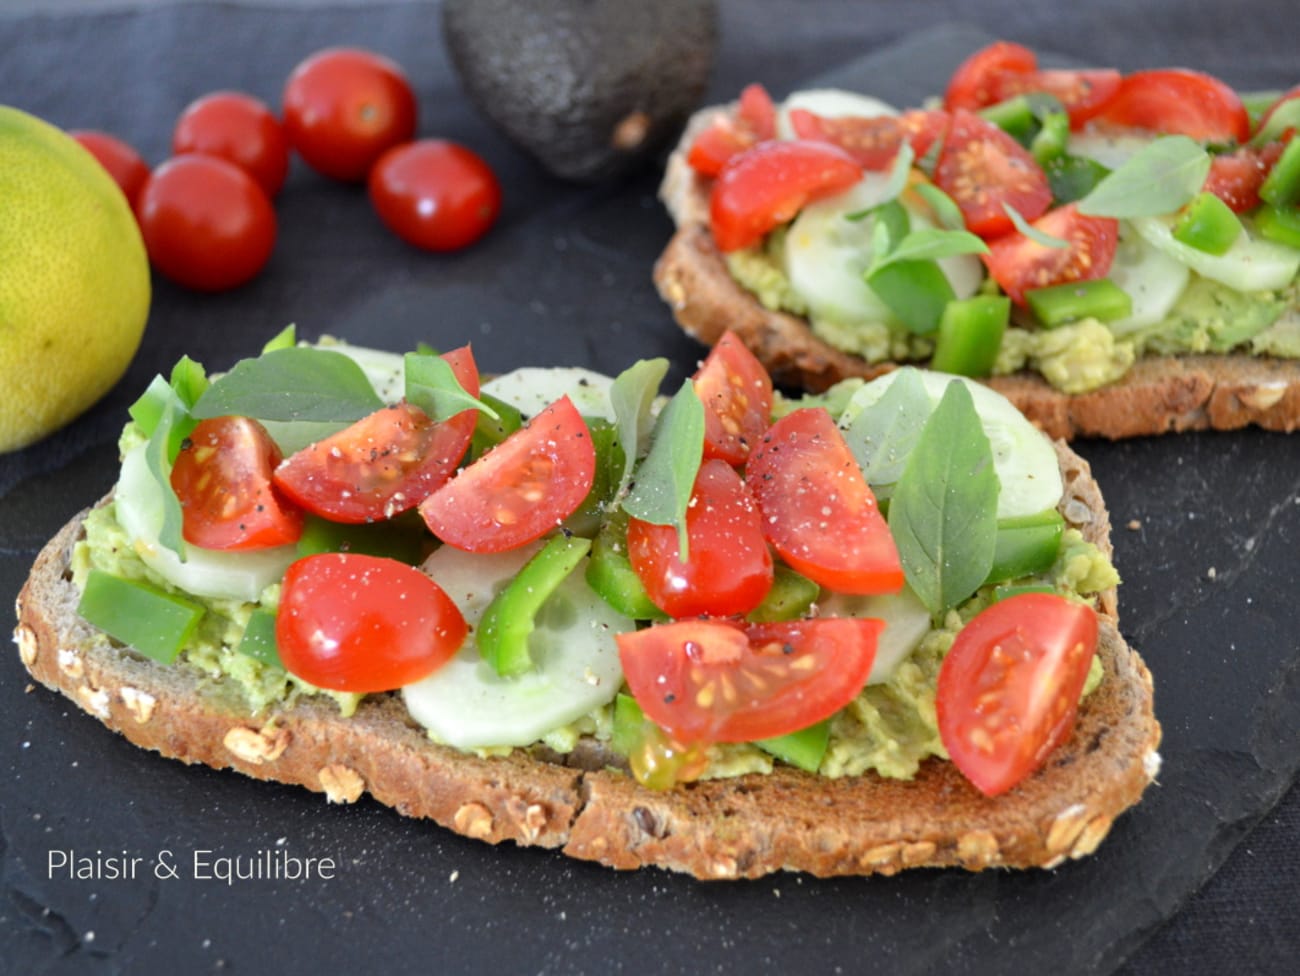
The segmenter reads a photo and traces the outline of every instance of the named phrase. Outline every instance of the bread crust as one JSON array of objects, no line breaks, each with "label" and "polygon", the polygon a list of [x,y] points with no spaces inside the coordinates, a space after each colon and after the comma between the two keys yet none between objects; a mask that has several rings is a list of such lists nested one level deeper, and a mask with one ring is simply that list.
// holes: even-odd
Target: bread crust
[{"label": "bread crust", "polygon": [[[297,784],[325,794],[331,802],[354,802],[365,793],[409,816],[429,819],[470,838],[541,846],[620,869],[653,865],[708,879],[755,877],[781,869],[820,875],[892,873],[906,867],[955,865],[965,868],[1052,866],[1093,852],[1120,813],[1137,801],[1158,770],[1160,728],[1153,714],[1151,674],[1117,631],[1114,590],[1101,596],[1101,654],[1106,674],[1101,687],[1083,703],[1072,738],[1054,753],[1046,767],[998,800],[983,797],[947,762],[929,759],[913,781],[885,780],[873,774],[830,781],[792,769],[696,783],[660,793],[642,788],[591,741],[568,757],[531,755],[523,751],[485,759],[435,744],[413,723],[397,695],[370,696],[346,719],[332,702],[306,699],[251,715],[238,692],[186,665],[163,667],[118,646],[75,615],[79,594],[69,572],[72,551],[82,532],[83,511],[44,547],[18,600],[16,638],[22,662],[35,677],[135,744],[181,761],[237,770],[253,778]],[[1060,509],[1089,539],[1109,554],[1109,518],[1086,463],[1062,444],[1057,447],[1067,488]]]},{"label": "bread crust", "polygon": [[[1251,356],[1188,355],[1184,356],[1144,356],[1118,381],[1088,393],[1071,395],[1053,387],[1037,373],[1027,371],[983,381],[1007,397],[1036,424],[1054,438],[1099,437],[1113,439],[1191,430],[1230,430],[1252,425],[1288,433],[1300,426],[1300,361]],[[659,194],[678,228],[655,265],[654,282],[682,329],[710,346],[729,328],[762,360],[779,384],[819,392],[847,377],[870,378],[897,367],[892,363],[871,364],[818,338],[803,318],[767,308],[733,278],[711,236],[708,219],[710,182],[691,169],[685,157],[696,134],[731,107],[714,105],[695,114],[667,163]]]}]

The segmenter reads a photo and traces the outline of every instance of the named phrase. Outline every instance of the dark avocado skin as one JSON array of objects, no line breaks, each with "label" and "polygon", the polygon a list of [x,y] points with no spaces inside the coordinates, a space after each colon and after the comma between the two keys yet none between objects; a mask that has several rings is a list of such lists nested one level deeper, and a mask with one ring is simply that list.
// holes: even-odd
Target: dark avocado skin
[{"label": "dark avocado skin", "polygon": [[447,0],[443,8],[443,35],[457,73],[473,104],[556,177],[579,182],[594,182],[626,172],[674,139],[705,93],[717,43],[717,18],[714,0]]}]

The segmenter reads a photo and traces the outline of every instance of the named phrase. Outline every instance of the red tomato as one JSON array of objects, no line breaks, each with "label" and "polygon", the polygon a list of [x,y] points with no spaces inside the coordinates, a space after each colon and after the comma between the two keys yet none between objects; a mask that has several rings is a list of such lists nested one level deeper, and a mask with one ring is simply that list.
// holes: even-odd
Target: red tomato
[{"label": "red tomato", "polygon": [[831,590],[857,594],[897,592],[905,580],[894,541],[858,464],[826,409],[806,408],[793,411],[773,424],[753,453],[746,468],[746,480],[761,508],[768,540],[791,567]]},{"label": "red tomato", "polygon": [[918,159],[927,152],[936,139],[942,138],[948,124],[947,112],[910,110],[897,116],[827,118],[797,107],[790,112],[791,125],[799,138],[833,144],[845,150],[864,170],[882,171],[890,168],[902,143],[907,140]]},{"label": "red tomato", "polygon": [[170,482],[180,502],[183,517],[182,534],[187,542],[209,550],[246,550],[266,548],[296,542],[303,528],[302,512],[283,501],[273,487],[272,476],[283,455],[260,423],[247,417],[227,416],[202,420],[183,443],[172,468]]},{"label": "red tomato", "polygon": [[364,181],[376,160],[389,148],[411,140],[416,130],[417,104],[411,85],[399,65],[384,57],[361,49],[333,48],[318,52],[297,65],[288,79],[283,95],[284,128],[290,143],[311,167],[328,177],[351,182]]},{"label": "red tomato", "polygon": [[1034,222],[1032,226],[1048,235],[1069,242],[1065,248],[1045,246],[1018,232],[990,241],[988,253],[982,256],[993,278],[1016,304],[1023,305],[1025,291],[1065,282],[1089,280],[1106,277],[1113,260],[1118,240],[1118,222],[1112,218],[1080,215],[1073,203],[1051,211]]},{"label": "red tomato", "polygon": [[719,340],[693,378],[695,390],[705,408],[705,428],[704,457],[718,458],[736,466],[743,465],[754,445],[770,423],[773,399],[773,384],[765,367],[729,329]]},{"label": "red tomato", "polygon": [[283,185],[290,164],[288,143],[280,123],[264,103],[251,95],[233,91],[220,91],[199,98],[186,107],[178,118],[172,137],[172,149],[175,154],[199,153],[221,157],[243,169],[256,180],[270,198],[274,198]]},{"label": "red tomato", "polygon": [[703,620],[676,621],[616,636],[626,682],[647,717],[682,742],[741,742],[778,736],[802,729],[834,714],[854,699],[869,677],[883,623],[879,620],[830,617],[742,627],[732,622]]},{"label": "red tomato", "polygon": [[154,170],[137,200],[136,213],[152,266],[185,287],[205,291],[221,291],[239,286],[256,276],[268,261],[274,246],[277,231],[275,213],[265,193],[250,176],[230,162],[211,156],[191,154],[171,158]]},{"label": "red tomato", "polygon": [[[1282,94],[1261,116],[1258,124],[1255,128],[1255,133],[1264,130],[1274,114],[1286,103],[1300,98],[1300,84]],[[1295,130],[1291,127],[1278,134],[1277,138],[1286,141]]]},{"label": "red tomato", "polygon": [[[308,510],[338,522],[356,524],[390,518],[419,504],[451,477],[470,446],[477,419],[476,411],[469,409],[437,423],[423,411],[403,401],[381,409],[333,435],[295,453],[275,471],[275,484],[284,494]],[[462,386],[473,396],[479,395],[478,372],[469,345],[443,354]]]},{"label": "red tomato", "polygon": [[1005,73],[993,82],[997,102],[1022,94],[1040,92],[1050,94],[1059,99],[1066,110],[1072,127],[1077,129],[1100,112],[1119,89],[1121,82],[1121,73],[1114,69],[1087,69],[1083,70],[1043,70]]},{"label": "red tomato", "polygon": [[983,793],[992,797],[1007,791],[1043,765],[1048,755],[1070,735],[1098,637],[1098,622],[1092,608],[1053,594],[1023,594],[995,603],[980,613],[961,630],[941,666],[936,689],[936,711],[941,740],[958,769]]},{"label": "red tomato", "polygon": [[434,251],[453,251],[475,242],[492,227],[501,209],[502,191],[494,173],[483,159],[464,146],[442,140],[423,140],[394,147],[379,158],[369,173],[369,196],[380,218],[393,232],[412,245]]},{"label": "red tomato", "polygon": [[1260,149],[1244,146],[1231,153],[1213,156],[1210,170],[1202,189],[1219,197],[1236,213],[1244,213],[1254,209],[1260,205],[1259,189],[1282,151],[1283,143],[1273,142]]},{"label": "red tomato", "polygon": [[511,550],[532,541],[560,525],[585,499],[594,481],[595,452],[587,426],[567,395],[546,408],[522,428],[468,466],[420,505],[420,514],[437,537],[460,550],[482,553]]},{"label": "red tomato", "polygon": [[1046,211],[1052,200],[1050,185],[1041,167],[1028,151],[997,126],[970,112],[959,110],[953,114],[951,125],[937,164],[935,182],[959,205],[969,231],[987,239],[1008,233],[1014,226],[1003,205],[1010,205],[1027,220],[1031,221]]},{"label": "red tomato", "polygon": [[848,154],[831,145],[804,141],[773,141],[760,144],[728,161],[715,182],[710,197],[710,222],[715,242],[722,251],[733,251],[756,244],[769,230],[793,218],[809,201],[846,189],[861,177],[861,169]]},{"label": "red tomato", "polygon": [[370,693],[393,690],[427,677],[452,657],[464,641],[468,626],[455,604],[431,578],[414,568],[395,560],[360,554],[328,553],[305,557],[292,564],[285,575],[276,625],[276,642],[283,665],[291,673],[320,688],[339,691]]},{"label": "red tomato", "polygon": [[1200,72],[1184,69],[1157,69],[1137,72],[1124,77],[1117,91],[1096,116],[1098,120],[1116,125],[1145,129],[1166,134],[1181,134],[1206,142],[1243,142],[1248,138],[1250,130],[1248,113],[1235,91],[1214,77]]},{"label": "red tomato", "polygon": [[688,164],[700,174],[710,177],[717,176],[729,159],[760,142],[775,138],[776,110],[769,93],[760,85],[752,84],[743,89],[735,116],[720,115],[695,138],[687,157]]},{"label": "red tomato", "polygon": [[108,133],[89,130],[75,130],[68,133],[94,156],[119,186],[133,208],[141,190],[150,175],[150,169],[137,152],[126,142]]},{"label": "red tomato", "polygon": [[1032,51],[1021,45],[1006,41],[997,41],[972,54],[957,68],[949,82],[945,95],[944,106],[950,112],[958,109],[975,110],[999,101],[998,85],[1007,73],[1021,74],[1033,71],[1037,68],[1037,57]]},{"label": "red tomato", "polygon": [[628,557],[653,603],[672,617],[742,615],[759,606],[773,583],[773,561],[765,540],[759,510],[740,476],[724,460],[705,460],[697,476],[687,513],[688,560],[680,560],[677,528],[630,519],[628,525]]}]

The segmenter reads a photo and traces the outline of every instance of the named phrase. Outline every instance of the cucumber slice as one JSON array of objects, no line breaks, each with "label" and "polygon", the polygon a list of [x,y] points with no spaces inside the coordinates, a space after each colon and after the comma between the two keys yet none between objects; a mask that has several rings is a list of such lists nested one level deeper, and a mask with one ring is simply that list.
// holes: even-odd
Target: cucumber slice
[{"label": "cucumber slice", "polygon": [[578,367],[525,367],[506,373],[483,384],[482,390],[517,408],[527,418],[535,415],[565,394],[569,395],[580,413],[585,417],[601,418],[612,422],[616,420],[610,397],[613,378],[589,369]]},{"label": "cucumber slice", "polygon": [[1186,288],[1191,270],[1184,264],[1146,241],[1128,221],[1120,221],[1118,245],[1108,278],[1131,297],[1132,307],[1129,316],[1106,323],[1112,332],[1121,337],[1164,320]]},{"label": "cucumber slice", "polygon": [[186,557],[183,563],[176,554],[158,543],[163,521],[162,494],[145,461],[145,444],[127,451],[123,459],[121,473],[114,494],[116,517],[131,541],[133,551],[158,575],[184,592],[201,597],[256,602],[267,586],[280,580],[289,566],[297,557],[297,547],[293,545],[243,552],[226,552],[207,550],[183,543]]},{"label": "cucumber slice", "polygon": [[831,593],[818,601],[818,616],[825,617],[877,618],[884,621],[885,626],[878,641],[875,659],[867,684],[878,684],[889,680],[898,664],[907,657],[931,629],[931,614],[906,585],[899,593],[865,596]]},{"label": "cucumber slice", "polygon": [[863,117],[895,116],[899,113],[893,106],[878,99],[857,93],[839,89],[811,89],[792,93],[779,105],[776,121],[777,138],[786,139],[797,138],[789,121],[789,111],[793,108],[800,108],[828,118],[852,116]]},{"label": "cucumber slice", "polygon": [[[1051,441],[1035,427],[1005,397],[980,383],[961,377],[930,371],[920,371],[919,374],[932,406],[937,406],[948,383],[955,381],[966,383],[991,446],[1000,486],[997,515],[999,519],[1035,514],[1056,506],[1063,495],[1063,485],[1056,453]],[[893,372],[867,383],[853,395],[840,420],[840,427],[847,427],[860,411],[877,402],[899,373]]]},{"label": "cucumber slice", "polygon": [[460,652],[434,674],[401,690],[410,714],[440,741],[464,749],[528,745],[613,700],[623,681],[615,635],[635,629],[635,622],[611,609],[585,582],[585,561],[566,579],[540,610],[528,645],[535,667],[514,678],[501,677],[481,656],[472,634],[497,590],[515,576],[539,547],[535,545],[496,555],[468,554],[445,545],[428,558],[423,568],[456,603],[472,630]]},{"label": "cucumber slice", "polygon": [[[866,173],[860,181],[844,192],[806,206],[791,225],[784,239],[784,264],[792,289],[806,300],[812,317],[838,323],[891,322],[895,317],[862,278],[872,259],[873,216],[851,221],[847,217],[875,207],[888,199],[889,173]],[[938,261],[959,300],[972,296],[983,280],[982,264],[974,255],[958,255]],[[913,229],[933,226],[921,213],[910,211]]]},{"label": "cucumber slice", "polygon": [[1169,217],[1145,217],[1132,220],[1133,226],[1149,244],[1203,276],[1241,292],[1281,289],[1290,284],[1300,269],[1300,250],[1257,236],[1249,221],[1243,221],[1246,231],[1222,255],[1215,255],[1186,245],[1174,238],[1172,233],[1173,219]]},{"label": "cucumber slice", "polygon": [[1112,171],[1116,169],[1152,141],[1154,136],[1127,131],[1105,132],[1090,128],[1072,134],[1067,141],[1066,152],[1070,155],[1094,160]]}]

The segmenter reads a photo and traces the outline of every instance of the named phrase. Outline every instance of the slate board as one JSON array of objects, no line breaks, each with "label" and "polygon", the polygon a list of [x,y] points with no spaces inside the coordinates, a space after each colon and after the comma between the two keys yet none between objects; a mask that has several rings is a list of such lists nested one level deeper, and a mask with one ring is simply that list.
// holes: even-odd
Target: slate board
[{"label": "slate board", "polygon": [[[541,851],[484,847],[367,802],[332,808],[307,792],[160,760],[133,748],[47,691],[30,692],[14,655],[0,663],[0,967],[19,972],[215,971],[292,973],[374,968],[555,973],[792,971],[964,972],[1111,972],[1197,888],[1294,779],[1300,754],[1300,638],[1294,625],[1300,580],[1293,540],[1300,536],[1300,440],[1252,431],[1078,445],[1106,490],[1115,524],[1124,631],[1156,673],[1158,713],[1165,726],[1164,773],[1138,809],[1121,819],[1096,857],[1049,873],[914,872],[891,879],[814,880],[793,876],[710,886],[652,870],[627,876]],[[618,185],[582,190],[548,181],[460,102],[429,11],[401,4],[370,18],[349,10],[309,15],[203,7],[77,18],[0,19],[0,36],[18,40],[0,61],[0,91],[20,93],[14,102],[68,127],[98,125],[127,135],[154,161],[165,156],[166,127],[186,100],[218,86],[240,86],[274,100],[283,75],[303,54],[340,40],[375,46],[418,68],[417,89],[429,112],[421,129],[477,145],[509,188],[502,224],[471,252],[439,258],[410,251],[377,226],[361,191],[330,184],[297,166],[279,203],[282,236],[269,269],[251,286],[226,296],[193,296],[159,280],[147,339],[127,378],[97,409],[38,449],[0,459],[0,589],[11,600],[37,548],[65,519],[111,486],[122,411],[152,375],[186,352],[213,368],[225,367],[291,320],[309,337],[324,332],[387,348],[472,341],[485,370],[535,363],[581,364],[614,372],[640,355],[667,355],[680,379],[702,351],[676,330],[649,284],[648,269],[669,232],[650,170]],[[985,34],[939,27],[872,51],[824,79],[908,103],[929,92]],[[336,859],[337,877],[325,882],[195,880],[191,859],[287,853]],[[81,881],[49,877],[50,850],[152,857],[169,850],[182,866],[179,879]],[[93,50],[113,85],[70,80],[58,67]],[[1247,967],[1260,972],[1294,957],[1296,944],[1265,946]],[[724,96],[760,72],[751,65],[715,85]],[[103,51],[157,53],[106,68]]]}]

